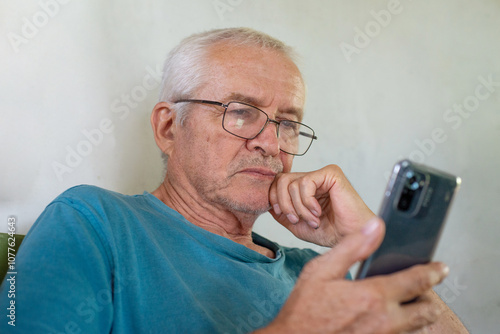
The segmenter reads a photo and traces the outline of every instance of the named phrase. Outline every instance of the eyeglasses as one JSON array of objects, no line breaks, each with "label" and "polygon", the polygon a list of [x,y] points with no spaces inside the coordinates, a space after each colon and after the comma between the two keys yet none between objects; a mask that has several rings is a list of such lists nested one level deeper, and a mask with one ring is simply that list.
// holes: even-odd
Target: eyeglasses
[{"label": "eyeglasses", "polygon": [[225,108],[222,122],[222,126],[224,130],[237,137],[244,139],[251,140],[257,137],[265,128],[268,123],[275,123],[277,126],[277,134],[280,150],[288,154],[298,156],[302,156],[307,152],[313,141],[317,139],[314,131],[311,127],[299,122],[288,120],[277,121],[270,118],[265,112],[258,108],[243,102],[232,101],[225,104],[220,102],[203,100],[189,99],[181,99],[174,103],[183,103],[187,102],[192,103],[208,104],[220,106]]}]

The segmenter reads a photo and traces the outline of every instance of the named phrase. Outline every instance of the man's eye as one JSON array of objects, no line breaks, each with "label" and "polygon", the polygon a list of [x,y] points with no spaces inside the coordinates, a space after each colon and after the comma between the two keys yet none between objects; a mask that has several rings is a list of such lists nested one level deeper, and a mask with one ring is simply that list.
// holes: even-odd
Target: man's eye
[{"label": "man's eye", "polygon": [[285,131],[292,133],[297,133],[298,135],[298,129],[299,131],[300,124],[297,123],[292,121],[287,121],[285,120],[280,122],[280,126],[284,132]]},{"label": "man's eye", "polygon": [[245,109],[239,108],[241,109],[228,110],[228,111],[231,115],[232,116],[241,118],[245,118],[250,116],[251,112],[250,110],[246,109]]},{"label": "man's eye", "polygon": [[246,122],[253,122],[257,120],[259,116],[259,112],[257,110],[250,108],[240,108],[236,109],[232,109],[227,111],[228,116],[233,119],[236,119],[243,120]]}]

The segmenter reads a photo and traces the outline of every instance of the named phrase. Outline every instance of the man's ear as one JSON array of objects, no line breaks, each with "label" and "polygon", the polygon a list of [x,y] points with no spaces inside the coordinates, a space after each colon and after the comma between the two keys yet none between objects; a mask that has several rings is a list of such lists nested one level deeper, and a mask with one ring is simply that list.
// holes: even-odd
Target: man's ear
[{"label": "man's ear", "polygon": [[176,117],[176,112],[173,111],[170,104],[166,102],[158,102],[155,106],[152,112],[150,121],[152,126],[155,139],[156,142],[161,151],[170,156],[173,146],[177,125],[175,121]]}]

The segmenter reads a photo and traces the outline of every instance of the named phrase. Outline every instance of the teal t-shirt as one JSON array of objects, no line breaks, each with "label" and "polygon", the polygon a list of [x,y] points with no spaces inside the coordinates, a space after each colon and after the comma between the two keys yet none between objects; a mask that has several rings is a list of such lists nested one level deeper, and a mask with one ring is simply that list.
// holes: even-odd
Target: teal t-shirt
[{"label": "teal t-shirt", "polygon": [[8,298],[9,285],[3,280],[0,295],[0,308],[3,312],[0,327],[0,333],[245,333],[266,325],[275,317],[291,291],[304,264],[318,254],[312,250],[282,247],[254,233],[254,242],[274,250],[276,257],[271,259],[230,240],[197,227],[149,193],[132,196],[124,195],[91,186],[78,186],[68,190],[48,205],[25,238],[16,257],[15,298],[15,327],[7,323],[12,320],[4,316],[12,298]]}]

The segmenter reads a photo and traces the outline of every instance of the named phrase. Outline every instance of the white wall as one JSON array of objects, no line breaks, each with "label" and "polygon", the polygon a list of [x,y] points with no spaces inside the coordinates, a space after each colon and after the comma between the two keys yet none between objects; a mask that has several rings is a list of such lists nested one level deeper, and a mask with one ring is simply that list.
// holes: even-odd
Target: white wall
[{"label": "white wall", "polygon": [[[149,127],[149,115],[158,94],[157,73],[168,50],[182,38],[192,33],[216,27],[248,26],[267,32],[294,46],[302,56],[301,66],[308,85],[307,113],[305,121],[316,129],[319,139],[307,155],[296,159],[295,170],[312,170],[331,163],[339,164],[371,208],[377,210],[388,172],[397,159],[408,156],[461,176],[464,181],[435,258],[451,265],[451,275],[437,290],[474,333],[499,333],[497,318],[500,314],[500,291],[494,282],[500,274],[498,242],[500,185],[498,178],[500,160],[500,2],[496,0],[384,1],[220,0],[166,1],[28,0],[0,3],[0,141],[1,145],[0,190],[0,231],[7,231],[7,216],[16,215],[18,233],[25,233],[46,205],[61,192],[73,185],[87,183],[130,194],[154,190],[162,179],[162,164]],[[285,244],[303,245],[265,215],[259,221],[255,230]],[[485,87],[483,81],[494,82]]]}]

